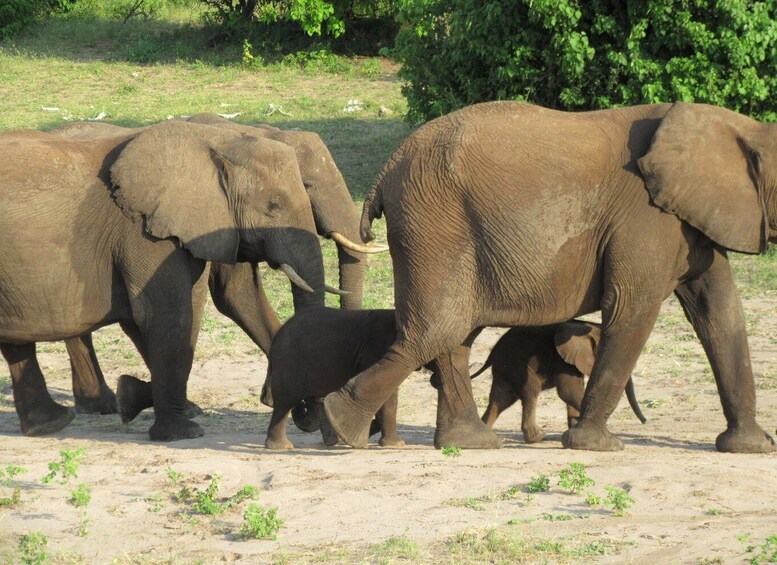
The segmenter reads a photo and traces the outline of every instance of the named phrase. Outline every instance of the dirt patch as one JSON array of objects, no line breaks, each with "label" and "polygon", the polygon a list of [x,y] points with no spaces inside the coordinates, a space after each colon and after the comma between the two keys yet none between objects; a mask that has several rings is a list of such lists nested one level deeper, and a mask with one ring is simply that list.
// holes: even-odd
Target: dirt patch
[{"label": "dirt patch", "polygon": [[[564,405],[552,391],[542,395],[537,417],[548,433],[543,443],[529,446],[522,442],[519,405],[504,413],[495,426],[505,445],[502,450],[443,454],[432,447],[436,395],[422,372],[412,375],[400,390],[399,431],[409,445],[403,449],[324,447],[319,436],[288,429],[296,449],[281,454],[263,449],[269,410],[257,401],[267,362],[243,336],[222,328],[202,336],[201,350],[222,354],[198,355],[190,382],[189,396],[207,410],[200,420],[207,433],[203,438],[163,445],[147,441],[150,412],[125,427],[116,416],[78,416],[64,432],[44,438],[22,438],[12,404],[7,369],[1,369],[0,468],[18,464],[28,471],[14,478],[21,500],[14,508],[0,509],[0,560],[20,561],[19,536],[42,531],[50,557],[61,562],[118,563],[265,561],[389,561],[404,558],[423,562],[468,561],[526,561],[742,562],[775,550],[767,539],[777,533],[777,455],[725,455],[714,451],[714,439],[725,425],[712,374],[698,343],[676,303],[669,300],[634,374],[635,387],[649,422],[641,426],[624,400],[610,420],[610,428],[626,442],[626,450],[618,453],[575,452],[562,449],[559,442],[566,420]],[[777,298],[759,298],[745,301],[757,387],[759,422],[772,434],[777,424]],[[256,503],[275,508],[283,524],[276,540],[238,540],[247,500],[212,517],[193,510],[197,492],[203,492],[218,474],[220,481],[216,502],[224,503],[247,484],[260,488]],[[583,489],[606,500],[606,487],[625,489],[634,502],[621,518],[605,505],[589,506],[585,493],[573,494],[558,484],[558,473],[578,461],[596,485]],[[131,364],[142,375],[131,347],[115,328],[101,330],[98,342],[109,385]],[[59,401],[72,404],[67,359],[60,345],[44,345],[40,357],[52,391]],[[60,460],[60,451],[80,448],[86,453],[70,484],[41,483],[49,462]],[[488,329],[478,341],[472,355],[473,368],[482,362],[501,331]],[[80,509],[67,502],[71,491],[82,481],[91,487],[91,501]],[[474,382],[476,401],[484,408],[490,384],[489,371]],[[549,477],[550,491],[529,493],[526,485],[541,474]],[[10,497],[14,487],[0,486],[0,497]]]}]

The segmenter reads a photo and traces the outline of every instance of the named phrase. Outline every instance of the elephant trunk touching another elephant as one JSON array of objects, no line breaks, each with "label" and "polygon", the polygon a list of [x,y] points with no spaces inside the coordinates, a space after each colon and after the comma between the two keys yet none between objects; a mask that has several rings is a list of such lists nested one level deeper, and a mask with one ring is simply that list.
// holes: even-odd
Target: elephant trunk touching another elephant
[{"label": "elephant trunk touching another elephant", "polygon": [[569,114],[516,102],[476,104],[424,124],[405,141],[389,160],[365,201],[362,221],[363,241],[371,240],[370,223],[385,214],[394,270],[397,339],[382,359],[323,400],[326,414],[339,436],[352,446],[365,447],[371,417],[416,367],[434,360],[441,373],[435,446],[496,447],[499,439],[479,418],[472,396],[468,369],[469,347],[483,326],[544,326],[600,310],[604,328],[577,424],[561,436],[565,448],[618,451],[624,444],[606,428],[666,297],[674,292],[702,343],[714,373],[728,428],[715,439],[718,451],[773,452],[774,442],[755,421],[755,391],[743,312],[728,260],[728,250],[759,254],[777,239],[777,125],[761,123],[731,111],[701,104],[651,105]]}]

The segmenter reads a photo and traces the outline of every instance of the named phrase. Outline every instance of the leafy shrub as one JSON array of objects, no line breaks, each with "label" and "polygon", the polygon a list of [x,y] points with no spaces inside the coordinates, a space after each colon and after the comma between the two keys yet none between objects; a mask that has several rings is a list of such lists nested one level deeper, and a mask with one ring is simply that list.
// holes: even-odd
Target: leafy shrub
[{"label": "leafy shrub", "polygon": [[345,32],[347,20],[357,17],[379,18],[394,14],[394,2],[388,1],[371,2],[366,0],[200,0],[210,7],[210,19],[228,27],[237,27],[244,26],[252,21],[257,21],[267,24],[273,24],[283,21],[296,22],[305,33],[310,36],[330,35],[337,38]]},{"label": "leafy shrub", "polygon": [[538,475],[538,476],[531,478],[527,486],[527,490],[532,493],[539,492],[547,492],[550,488],[550,482],[549,478],[545,475]]},{"label": "leafy shrub", "polygon": [[573,493],[581,492],[583,488],[595,485],[595,481],[586,475],[584,463],[571,463],[568,468],[562,470],[559,474],[559,480],[558,484],[564,488],[569,490]]},{"label": "leafy shrub", "polygon": [[284,521],[276,517],[277,508],[264,509],[261,505],[253,503],[249,505],[244,514],[244,522],[238,536],[243,539],[277,539],[277,534]]},{"label": "leafy shrub", "polygon": [[21,535],[18,542],[19,559],[21,563],[28,564],[39,564],[43,563],[48,559],[48,555],[45,550],[48,543],[46,536],[40,532],[33,532],[33,533]]},{"label": "leafy shrub", "polygon": [[395,52],[402,63],[400,74],[408,83],[403,91],[408,100],[410,119],[430,119],[472,103],[502,99],[524,100],[555,108],[578,110],[679,100],[720,105],[764,119],[777,119],[777,100],[769,94],[777,91],[777,3],[767,1],[727,0],[517,0],[407,0],[401,4],[400,15],[405,24],[396,41]]},{"label": "leafy shrub", "polygon": [[66,10],[71,3],[71,0],[2,0],[0,3],[0,40],[13,36],[29,25],[34,22],[37,17],[48,12],[58,10]]}]

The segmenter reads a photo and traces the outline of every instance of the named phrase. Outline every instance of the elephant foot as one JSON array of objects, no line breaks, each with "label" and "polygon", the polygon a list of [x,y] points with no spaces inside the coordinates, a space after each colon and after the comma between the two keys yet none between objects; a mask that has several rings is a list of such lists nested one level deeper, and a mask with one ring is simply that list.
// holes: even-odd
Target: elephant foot
[{"label": "elephant foot", "polygon": [[403,447],[406,445],[404,440],[397,435],[386,437],[381,437],[378,444],[382,447]]},{"label": "elephant foot", "polygon": [[187,419],[165,420],[161,422],[158,418],[149,431],[150,439],[154,441],[172,441],[184,439],[190,439],[203,436],[204,432],[200,425]]},{"label": "elephant foot", "polygon": [[309,433],[317,431],[321,428],[320,420],[323,414],[323,408],[321,402],[313,398],[308,398],[301,402],[291,410],[291,415],[295,425],[302,431]]},{"label": "elephant foot", "polygon": [[466,449],[496,449],[501,448],[502,444],[501,440],[491,428],[487,427],[479,418],[471,421],[467,421],[455,420],[444,427],[438,425],[435,435],[434,442],[435,448],[440,449],[444,447],[456,447]]},{"label": "elephant foot", "polygon": [[76,412],[86,414],[98,414],[102,415],[109,414],[114,414],[118,412],[116,395],[105,384],[101,385],[100,395],[96,397],[75,396],[75,406]]},{"label": "elephant foot", "polygon": [[268,436],[265,443],[265,448],[272,450],[289,450],[294,448],[293,444],[289,441],[286,437],[277,439]]},{"label": "elephant foot", "polygon": [[143,381],[132,376],[124,374],[118,378],[116,396],[119,414],[123,423],[128,423],[134,419],[140,412],[147,408],[153,407],[153,399],[151,391],[151,383]]},{"label": "elephant foot", "polygon": [[325,445],[330,447],[336,445],[340,440],[335,430],[332,426],[323,410],[323,405],[321,405],[321,411],[319,421],[319,426],[322,436],[322,440]]},{"label": "elephant foot", "polygon": [[717,450],[722,452],[743,453],[766,453],[775,451],[775,441],[757,424],[754,422],[746,427],[741,427],[729,428],[718,436],[716,440],[716,446]]},{"label": "elephant foot", "polygon": [[353,448],[366,448],[368,443],[370,424],[373,419],[374,414],[360,408],[348,392],[349,387],[347,383],[341,390],[328,394],[324,400],[324,408],[327,419],[338,437]]},{"label": "elephant foot", "polygon": [[45,435],[57,432],[68,426],[75,416],[75,411],[71,409],[52,402],[52,405],[45,410],[34,410],[20,418],[21,430],[24,435],[30,437]]},{"label": "elephant foot", "polygon": [[561,441],[564,448],[573,449],[595,451],[619,451],[624,449],[624,444],[619,438],[607,430],[606,427],[599,428],[588,425],[583,427],[579,424],[577,426],[569,429],[562,435]]},{"label": "elephant foot", "polygon": [[522,429],[523,436],[524,434],[524,439],[527,444],[535,443],[539,442],[544,439],[545,435],[545,431],[538,426]]},{"label": "elephant foot", "polygon": [[184,416],[188,419],[194,418],[203,414],[203,411],[201,407],[195,403],[187,399],[184,408]]},{"label": "elephant foot", "polygon": [[[133,420],[142,411],[153,406],[152,386],[150,382],[140,380],[135,377],[128,375],[121,375],[118,380],[117,385],[116,401],[118,409],[122,422],[126,424]],[[184,409],[184,415],[186,419],[191,419],[201,415],[203,411],[197,404],[187,399]]]}]

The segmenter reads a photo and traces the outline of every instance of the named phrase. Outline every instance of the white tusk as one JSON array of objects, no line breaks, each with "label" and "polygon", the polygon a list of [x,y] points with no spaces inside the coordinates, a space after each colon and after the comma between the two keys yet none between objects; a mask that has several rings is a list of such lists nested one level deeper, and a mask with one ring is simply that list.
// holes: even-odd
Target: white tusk
[{"label": "white tusk", "polygon": [[314,291],[296,272],[289,264],[282,263],[279,268],[291,281],[293,283],[303,290],[307,292],[313,293]]},{"label": "white tusk", "polygon": [[352,241],[339,232],[331,232],[330,235],[333,240],[344,247],[345,247],[354,251],[365,253],[378,253],[390,250],[388,246],[378,246],[372,245],[370,246],[356,243]]},{"label": "white tusk", "polygon": [[336,288],[329,285],[325,285],[325,291],[329,293],[341,296],[345,296],[351,294],[351,292]]}]

